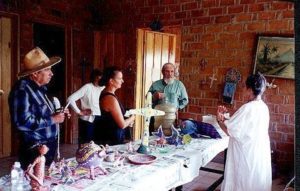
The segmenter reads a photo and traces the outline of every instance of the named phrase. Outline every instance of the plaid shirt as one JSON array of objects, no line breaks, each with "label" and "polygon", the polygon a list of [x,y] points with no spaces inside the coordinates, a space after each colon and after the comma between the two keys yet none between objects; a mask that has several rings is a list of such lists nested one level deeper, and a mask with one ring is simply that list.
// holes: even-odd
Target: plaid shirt
[{"label": "plaid shirt", "polygon": [[11,91],[9,95],[9,105],[12,124],[21,132],[21,136],[26,143],[42,143],[48,140],[52,140],[56,138],[57,134],[57,129],[56,124],[52,121],[51,116],[54,111],[54,106],[52,102],[47,98],[46,94],[47,88],[44,86],[40,87],[33,81],[28,78],[22,78],[15,84]]}]

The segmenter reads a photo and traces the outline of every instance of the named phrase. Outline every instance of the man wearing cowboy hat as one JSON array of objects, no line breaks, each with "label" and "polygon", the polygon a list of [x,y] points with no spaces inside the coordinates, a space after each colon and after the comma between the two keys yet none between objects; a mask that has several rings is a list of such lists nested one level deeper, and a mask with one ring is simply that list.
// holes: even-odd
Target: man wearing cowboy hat
[{"label": "man wearing cowboy hat", "polygon": [[18,130],[20,137],[19,160],[21,163],[23,169],[26,169],[29,164],[33,162],[37,155],[37,151],[36,146],[43,144],[48,146],[49,151],[46,155],[46,164],[49,165],[54,160],[58,144],[57,139],[58,133],[57,124],[64,122],[65,118],[65,113],[69,118],[70,116],[68,108],[61,112],[55,112],[55,107],[53,103],[46,95],[47,90],[46,86],[50,81],[53,75],[51,67],[61,61],[61,58],[57,57],[51,57],[50,60],[40,48],[36,47],[25,55],[23,62],[25,69],[18,74],[19,79],[13,87],[9,95],[9,105],[12,124]]}]

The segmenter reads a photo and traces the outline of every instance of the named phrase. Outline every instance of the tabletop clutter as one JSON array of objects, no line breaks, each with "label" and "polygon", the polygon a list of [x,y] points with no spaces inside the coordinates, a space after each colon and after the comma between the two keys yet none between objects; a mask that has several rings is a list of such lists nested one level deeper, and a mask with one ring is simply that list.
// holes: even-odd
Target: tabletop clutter
[{"label": "tabletop clutter", "polygon": [[[76,150],[75,157],[67,159],[62,158],[61,160],[53,162],[49,167],[42,166],[41,169],[33,168],[24,172],[20,167],[20,162],[15,162],[11,171],[11,174],[0,178],[0,190],[33,190],[42,191],[55,190],[56,185],[70,185],[76,187],[81,187],[76,184],[81,184],[83,180],[95,180],[96,178],[108,176],[124,168],[131,168],[135,165],[147,165],[155,162],[158,158],[162,158],[165,160],[170,160],[179,159],[183,161],[183,166],[187,169],[190,161],[188,157],[181,153],[180,154],[175,150],[184,150],[190,143],[194,139],[188,134],[183,134],[180,128],[176,129],[173,125],[171,128],[171,136],[165,136],[162,127],[159,127],[157,131],[152,133],[153,135],[149,137],[149,146],[150,152],[146,154],[137,153],[139,145],[143,144],[143,140],[133,142],[129,142],[123,145],[117,145],[113,146],[105,145],[97,145],[92,141],[82,145]],[[40,178],[42,174],[42,179],[37,182],[41,185],[38,187],[36,186],[36,182],[32,181],[33,174]],[[172,159],[163,154],[168,153],[172,153]],[[200,137],[203,139],[210,139],[208,138]]]},{"label": "tabletop clutter", "polygon": [[[141,154],[136,152],[134,147],[138,146],[136,143],[130,142],[126,144],[125,148],[118,150],[118,147],[106,145],[98,145],[91,141],[90,143],[82,144],[77,150],[75,154],[75,158],[67,159],[62,158],[60,161],[53,162],[48,168],[40,169],[44,171],[44,180],[40,181],[41,187],[33,189],[32,179],[29,175],[28,171],[23,171],[19,162],[16,161],[13,166],[10,174],[2,177],[0,184],[5,185],[8,191],[10,186],[12,190],[21,191],[34,190],[41,191],[52,190],[52,187],[58,184],[72,184],[81,178],[94,179],[98,176],[104,176],[124,165],[124,163],[130,163],[136,165],[143,165],[152,163],[156,160],[156,156],[148,154]],[[157,148],[159,149],[163,148],[167,141],[162,141],[163,137],[156,137],[150,144],[152,150]]]}]

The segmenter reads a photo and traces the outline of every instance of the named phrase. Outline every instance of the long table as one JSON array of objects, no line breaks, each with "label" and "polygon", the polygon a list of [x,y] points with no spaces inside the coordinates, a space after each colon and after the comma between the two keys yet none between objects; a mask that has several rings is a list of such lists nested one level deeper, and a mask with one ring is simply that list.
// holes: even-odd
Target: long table
[{"label": "long table", "polygon": [[[209,139],[205,138],[193,139],[189,144],[176,147],[173,145],[168,145],[162,148],[152,146],[151,149],[152,150],[151,155],[158,157],[153,163],[145,165],[138,165],[130,163],[130,161],[125,160],[123,166],[113,167],[111,162],[103,162],[103,166],[108,170],[109,174],[96,176],[94,180],[90,179],[88,175],[78,178],[74,183],[68,184],[64,184],[52,178],[48,178],[45,180],[45,184],[50,185],[52,190],[61,191],[59,190],[77,191],[81,190],[88,191],[151,191],[165,191],[177,186],[182,185],[191,181],[199,175],[199,169],[204,167],[219,153],[225,150],[228,145],[228,137],[220,139]],[[118,145],[113,147],[113,149],[123,152],[127,156],[131,154],[126,154],[127,146],[125,145]],[[76,165],[75,158],[66,159],[72,166]],[[0,190],[6,190],[4,186],[3,176],[0,180]],[[139,147],[139,142],[135,142],[135,148]]]}]

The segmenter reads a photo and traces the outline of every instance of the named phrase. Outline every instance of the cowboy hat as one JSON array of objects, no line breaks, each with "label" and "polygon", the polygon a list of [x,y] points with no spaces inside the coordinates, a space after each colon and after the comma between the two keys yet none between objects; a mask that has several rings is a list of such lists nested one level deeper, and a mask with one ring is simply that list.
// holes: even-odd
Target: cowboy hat
[{"label": "cowboy hat", "polygon": [[18,77],[22,77],[26,76],[35,72],[37,72],[43,69],[54,65],[61,61],[61,58],[59,57],[52,57],[49,59],[45,53],[38,47],[36,47],[26,54],[24,60],[23,59],[24,69],[18,75]]}]

